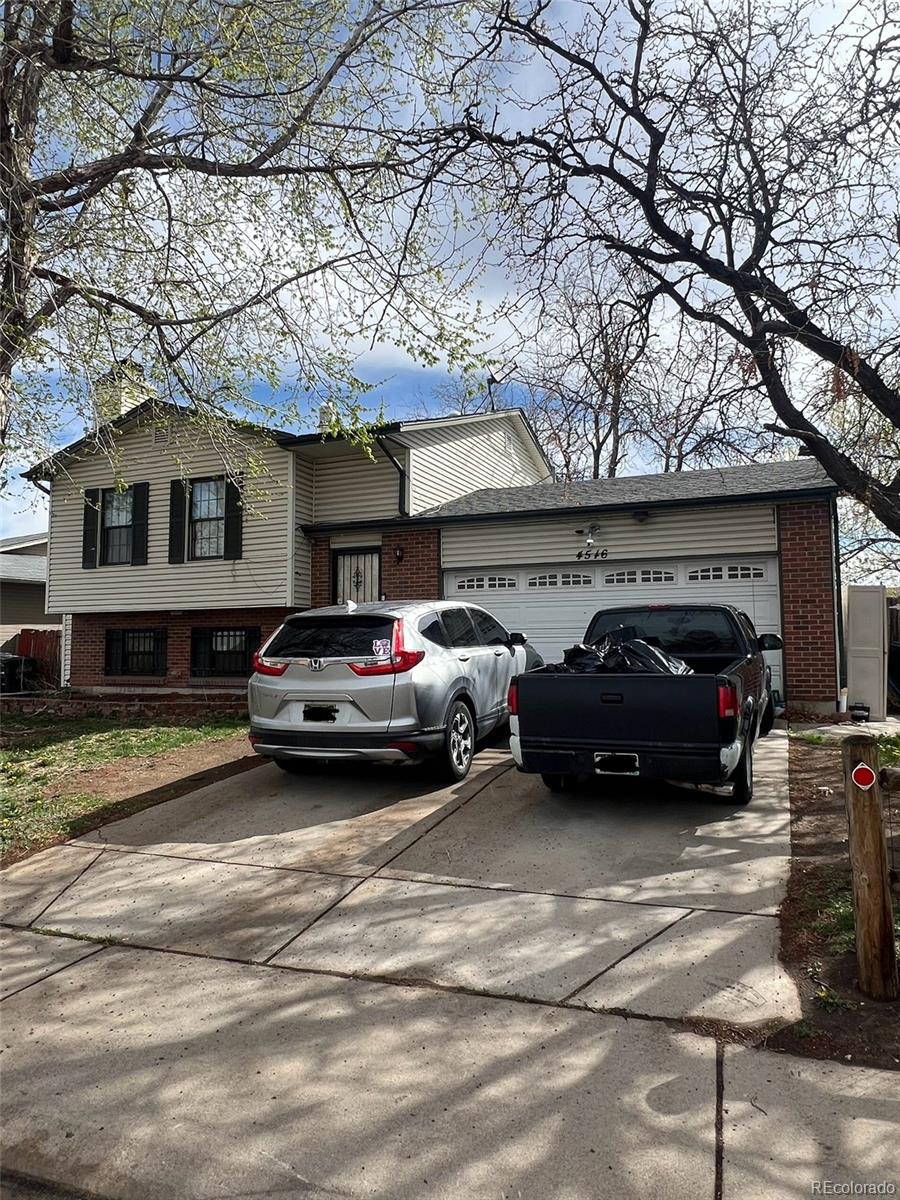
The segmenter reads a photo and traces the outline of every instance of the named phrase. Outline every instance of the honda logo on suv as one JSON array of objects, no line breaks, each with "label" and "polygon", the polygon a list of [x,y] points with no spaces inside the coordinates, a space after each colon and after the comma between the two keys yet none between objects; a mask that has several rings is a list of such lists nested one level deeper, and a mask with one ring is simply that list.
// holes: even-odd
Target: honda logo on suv
[{"label": "honda logo on suv", "polygon": [[313,658],[308,661],[309,670],[317,672],[324,670],[325,666],[324,660],[320,658]]}]

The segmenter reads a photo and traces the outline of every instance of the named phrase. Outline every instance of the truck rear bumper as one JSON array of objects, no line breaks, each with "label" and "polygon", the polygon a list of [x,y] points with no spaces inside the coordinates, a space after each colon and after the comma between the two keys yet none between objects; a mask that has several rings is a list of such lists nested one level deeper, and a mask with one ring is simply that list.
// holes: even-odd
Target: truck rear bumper
[{"label": "truck rear bumper", "polygon": [[[723,784],[729,779],[740,756],[740,745],[736,742],[730,746],[703,748],[609,746],[536,748],[530,745],[514,747],[514,757],[520,770],[527,773],[577,775],[599,775],[605,778],[630,777],[698,783]],[[622,769],[613,771],[597,770],[595,755],[616,756]]]}]

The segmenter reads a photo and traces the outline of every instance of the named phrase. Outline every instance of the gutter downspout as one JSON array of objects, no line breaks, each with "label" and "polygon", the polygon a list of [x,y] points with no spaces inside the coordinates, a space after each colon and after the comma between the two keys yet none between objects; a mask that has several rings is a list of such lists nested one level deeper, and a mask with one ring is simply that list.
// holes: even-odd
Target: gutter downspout
[{"label": "gutter downspout", "polygon": [[399,494],[398,511],[400,516],[405,517],[410,516],[407,498],[407,487],[408,479],[406,470],[390,451],[381,436],[376,436],[375,441],[379,447],[397,471],[399,478]]},{"label": "gutter downspout", "polygon": [[844,620],[843,615],[843,593],[841,571],[837,498],[833,496],[831,500],[832,516],[836,612],[838,656],[838,688],[837,707],[839,711],[842,690],[847,684],[847,671]]}]

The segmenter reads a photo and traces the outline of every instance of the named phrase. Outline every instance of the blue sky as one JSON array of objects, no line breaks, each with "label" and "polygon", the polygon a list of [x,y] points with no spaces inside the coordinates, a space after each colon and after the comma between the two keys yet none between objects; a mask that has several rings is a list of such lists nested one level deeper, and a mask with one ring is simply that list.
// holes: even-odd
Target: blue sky
[{"label": "blue sky", "polygon": [[[450,379],[443,369],[408,365],[392,351],[377,348],[361,356],[357,366],[359,378],[376,385],[366,400],[375,411],[383,402],[388,418],[407,417],[423,410],[438,411],[433,389]],[[0,537],[19,536],[45,530],[47,525],[47,501],[45,496],[31,484],[17,477],[27,464],[19,464],[10,496],[0,499]],[[76,440],[83,434],[80,422],[73,421],[68,440]],[[308,430],[316,428],[316,414],[311,410],[307,425]]]}]

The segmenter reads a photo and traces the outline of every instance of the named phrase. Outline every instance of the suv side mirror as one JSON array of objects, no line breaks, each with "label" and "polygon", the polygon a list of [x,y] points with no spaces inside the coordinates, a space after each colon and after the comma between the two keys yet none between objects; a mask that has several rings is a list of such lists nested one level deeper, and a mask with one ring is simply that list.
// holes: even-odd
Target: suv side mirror
[{"label": "suv side mirror", "polygon": [[519,645],[524,646],[528,640],[527,635],[521,632],[511,632],[508,639],[510,647]]},{"label": "suv side mirror", "polygon": [[760,651],[779,651],[784,649],[784,643],[782,637],[776,634],[763,634],[758,637],[758,647]]}]

